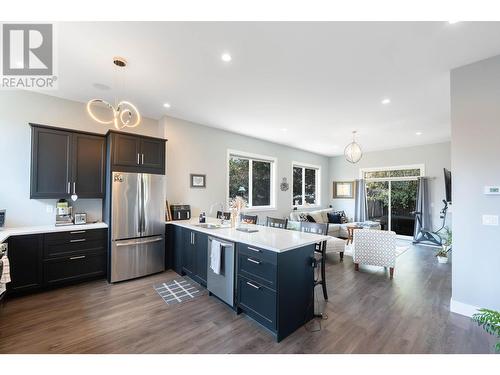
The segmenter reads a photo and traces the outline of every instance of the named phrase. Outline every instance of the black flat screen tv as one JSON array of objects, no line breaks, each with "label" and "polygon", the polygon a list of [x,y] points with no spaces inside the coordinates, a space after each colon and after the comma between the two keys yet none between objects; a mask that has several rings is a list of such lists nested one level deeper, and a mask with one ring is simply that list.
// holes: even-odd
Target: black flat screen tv
[{"label": "black flat screen tv", "polygon": [[449,169],[444,168],[445,191],[446,197],[446,201],[449,203],[453,202],[452,201],[452,188],[451,171],[447,170]]}]

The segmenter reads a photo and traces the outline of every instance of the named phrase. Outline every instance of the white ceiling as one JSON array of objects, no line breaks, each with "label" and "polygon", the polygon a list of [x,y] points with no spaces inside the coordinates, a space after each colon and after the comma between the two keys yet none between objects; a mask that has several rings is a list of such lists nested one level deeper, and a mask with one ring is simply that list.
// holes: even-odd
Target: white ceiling
[{"label": "white ceiling", "polygon": [[[167,115],[328,155],[342,154],[344,146],[350,141],[352,129],[359,132],[358,140],[365,151],[445,141],[450,139],[450,121],[449,70],[455,67],[500,54],[500,22],[462,23],[434,22],[334,22],[324,23],[294,22],[285,23],[271,22],[239,23],[106,22],[102,23],[57,23],[57,36],[59,89],[54,95],[83,102],[96,97],[111,100],[115,97],[132,100],[145,116],[157,119]],[[129,62],[123,87],[117,84],[117,75],[111,60],[114,55],[124,56]],[[226,51],[233,55],[231,63],[223,63],[219,57]],[[111,90],[96,89],[95,83],[110,86]],[[391,105],[381,105],[381,99],[391,98]],[[168,110],[163,107],[165,101],[173,106]]]}]

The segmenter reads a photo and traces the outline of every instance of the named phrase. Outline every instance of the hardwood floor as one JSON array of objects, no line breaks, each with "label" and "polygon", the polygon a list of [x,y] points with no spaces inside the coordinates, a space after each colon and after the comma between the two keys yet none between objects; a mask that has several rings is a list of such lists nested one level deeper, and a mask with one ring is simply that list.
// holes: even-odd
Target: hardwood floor
[{"label": "hardwood floor", "polygon": [[153,284],[177,277],[172,271],[136,280],[113,285],[101,280],[8,300],[0,310],[0,353],[491,353],[494,340],[465,317],[448,312],[451,293],[451,265],[437,265],[432,248],[412,247],[397,259],[394,281],[389,280],[388,273],[381,268],[360,267],[360,272],[355,272],[351,257],[346,257],[342,264],[334,254],[327,262],[328,303],[322,301],[321,288],[317,288],[317,308],[323,308],[328,317],[325,321],[314,320],[278,344],[267,331],[243,314],[238,316],[221,302],[207,295],[179,305],[167,306],[153,289]]}]

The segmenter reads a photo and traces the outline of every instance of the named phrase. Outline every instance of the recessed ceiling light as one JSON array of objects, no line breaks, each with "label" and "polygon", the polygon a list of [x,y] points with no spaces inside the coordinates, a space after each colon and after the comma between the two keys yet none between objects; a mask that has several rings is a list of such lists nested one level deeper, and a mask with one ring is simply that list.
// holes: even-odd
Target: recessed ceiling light
[{"label": "recessed ceiling light", "polygon": [[417,136],[423,135],[421,134],[423,133],[419,131],[415,133]]},{"label": "recessed ceiling light", "polygon": [[462,21],[455,20],[451,20],[447,22],[450,24],[455,24],[460,22]]},{"label": "recessed ceiling light", "polygon": [[283,132],[287,132],[289,130],[286,128],[281,128],[282,133]]},{"label": "recessed ceiling light", "polygon": [[169,103],[164,103],[163,106],[168,109],[172,107],[171,106]]},{"label": "recessed ceiling light", "polygon": [[392,101],[388,98],[383,99],[381,102],[381,103],[385,105],[392,103],[390,102]]},{"label": "recessed ceiling light", "polygon": [[221,60],[225,62],[229,62],[233,59],[232,58],[230,54],[226,52],[221,55]]}]

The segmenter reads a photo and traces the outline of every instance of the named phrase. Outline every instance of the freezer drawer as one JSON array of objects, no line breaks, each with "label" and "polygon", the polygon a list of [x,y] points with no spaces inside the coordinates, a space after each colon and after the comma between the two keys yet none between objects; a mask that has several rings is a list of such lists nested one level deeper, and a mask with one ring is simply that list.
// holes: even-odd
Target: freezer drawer
[{"label": "freezer drawer", "polygon": [[127,240],[112,241],[111,258],[111,282],[116,282],[135,278],[163,271],[165,270],[165,250],[164,235],[156,236]]}]

